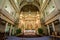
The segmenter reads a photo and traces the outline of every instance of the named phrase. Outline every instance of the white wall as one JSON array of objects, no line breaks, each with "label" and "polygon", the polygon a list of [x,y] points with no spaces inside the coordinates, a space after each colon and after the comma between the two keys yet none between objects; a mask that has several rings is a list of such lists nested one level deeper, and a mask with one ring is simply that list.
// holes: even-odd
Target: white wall
[{"label": "white wall", "polygon": [[60,11],[60,0],[54,0],[55,4],[58,10],[59,9]]},{"label": "white wall", "polygon": [[2,2],[2,1],[3,0],[0,0],[0,6]]},{"label": "white wall", "polygon": [[53,2],[51,1],[47,6],[44,12],[45,12],[45,16],[49,15],[50,13],[51,15],[51,11],[52,13],[55,9],[55,6]]},{"label": "white wall", "polygon": [[10,0],[6,0],[5,4],[4,5],[4,9],[9,12],[10,15],[14,17],[15,13],[15,11],[10,2],[8,1]]}]

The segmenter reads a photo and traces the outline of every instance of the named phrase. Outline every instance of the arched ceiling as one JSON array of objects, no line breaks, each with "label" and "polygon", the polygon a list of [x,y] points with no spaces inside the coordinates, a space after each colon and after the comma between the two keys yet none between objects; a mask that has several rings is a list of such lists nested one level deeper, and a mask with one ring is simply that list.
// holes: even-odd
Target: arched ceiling
[{"label": "arched ceiling", "polygon": [[40,10],[36,7],[37,6],[32,5],[26,5],[22,7],[21,10],[21,11],[26,12],[30,12],[28,11],[35,12]]},{"label": "arched ceiling", "polygon": [[20,4],[20,13],[22,11],[26,12],[31,11],[33,12],[40,11],[40,6],[39,1],[35,0],[22,0]]},{"label": "arched ceiling", "polygon": [[21,5],[26,2],[29,3],[33,3],[33,2],[40,6],[39,0],[21,0],[20,2],[20,6]]}]

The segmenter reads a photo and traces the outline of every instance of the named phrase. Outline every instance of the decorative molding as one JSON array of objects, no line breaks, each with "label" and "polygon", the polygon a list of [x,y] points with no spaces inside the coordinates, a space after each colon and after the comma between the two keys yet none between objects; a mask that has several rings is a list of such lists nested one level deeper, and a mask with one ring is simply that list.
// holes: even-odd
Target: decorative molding
[{"label": "decorative molding", "polygon": [[[40,5],[39,7],[36,3],[32,3],[32,5],[35,5],[39,10],[40,12]],[[21,12],[21,8],[26,5],[28,5],[28,3],[25,3],[20,6],[20,10]]]},{"label": "decorative molding", "polygon": [[2,14],[1,17],[2,15],[4,20],[5,18],[7,22],[8,21],[12,23],[13,24],[15,20],[12,16],[11,18],[11,14],[10,16],[9,14],[6,10],[2,9],[1,9],[0,13],[1,12],[0,14]]},{"label": "decorative molding", "polygon": [[13,0],[9,0],[11,4],[15,10],[15,11],[19,13],[19,10],[15,4]]}]

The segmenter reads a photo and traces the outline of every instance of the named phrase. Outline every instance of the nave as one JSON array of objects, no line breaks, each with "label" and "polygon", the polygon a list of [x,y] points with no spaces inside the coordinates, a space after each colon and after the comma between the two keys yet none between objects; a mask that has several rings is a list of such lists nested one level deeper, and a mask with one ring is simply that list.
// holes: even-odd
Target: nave
[{"label": "nave", "polygon": [[24,37],[17,37],[13,36],[11,37],[11,36],[6,39],[7,40],[49,40],[51,38],[49,36],[39,37],[28,38]]}]

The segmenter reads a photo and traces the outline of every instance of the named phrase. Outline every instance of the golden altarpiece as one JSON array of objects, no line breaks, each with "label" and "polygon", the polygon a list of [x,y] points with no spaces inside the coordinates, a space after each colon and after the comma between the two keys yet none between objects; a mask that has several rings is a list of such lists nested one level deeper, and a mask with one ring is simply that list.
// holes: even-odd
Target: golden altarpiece
[{"label": "golden altarpiece", "polygon": [[37,29],[41,26],[40,23],[40,16],[38,12],[29,12],[31,13],[27,12],[21,12],[20,17],[19,24],[19,28],[21,28],[23,33],[24,33],[24,35],[28,34],[29,36],[29,34],[34,35],[37,33]]}]

